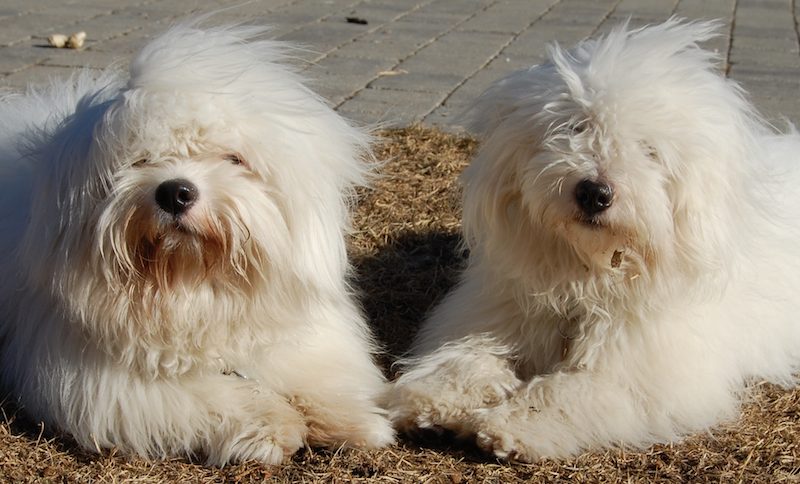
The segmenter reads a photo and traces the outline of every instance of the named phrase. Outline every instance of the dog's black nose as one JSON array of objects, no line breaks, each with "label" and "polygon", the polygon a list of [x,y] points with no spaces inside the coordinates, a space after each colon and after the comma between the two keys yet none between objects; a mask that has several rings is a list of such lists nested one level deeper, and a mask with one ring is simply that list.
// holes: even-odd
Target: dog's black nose
[{"label": "dog's black nose", "polygon": [[586,179],[577,184],[575,191],[575,197],[578,205],[585,215],[589,216],[593,216],[608,209],[612,205],[613,199],[613,191],[610,185]]},{"label": "dog's black nose", "polygon": [[176,216],[180,215],[190,208],[198,198],[198,190],[196,186],[188,180],[182,179],[173,179],[161,183],[157,188],[155,194],[155,199],[160,208],[167,212]]}]

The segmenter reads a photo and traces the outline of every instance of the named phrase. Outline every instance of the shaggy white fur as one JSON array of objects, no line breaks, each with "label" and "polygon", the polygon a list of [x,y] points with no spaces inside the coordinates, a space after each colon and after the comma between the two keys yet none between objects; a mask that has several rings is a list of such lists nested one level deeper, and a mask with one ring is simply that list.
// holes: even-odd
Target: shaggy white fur
[{"label": "shaggy white fur", "polygon": [[393,430],[376,401],[387,384],[370,356],[375,346],[345,280],[348,267],[343,232],[349,224],[348,203],[353,187],[366,181],[369,136],[347,124],[282,64],[288,47],[276,41],[260,40],[266,29],[240,26],[199,29],[196,22],[176,26],[150,43],[134,58],[128,75],[111,71],[95,76],[88,72],[21,95],[4,94],[0,108],[0,267],[5,276],[0,284],[0,313],[2,333],[2,381],[32,417],[71,434],[84,449],[114,448],[148,457],[196,454],[215,464],[252,459],[275,464],[304,445],[380,447],[393,442]]},{"label": "shaggy white fur", "polygon": [[675,439],[735,416],[747,381],[754,378],[793,385],[800,360],[800,250],[800,137],[794,130],[780,135],[762,121],[737,85],[717,72],[715,55],[697,46],[714,35],[715,23],[671,21],[635,30],[623,25],[599,40],[589,40],[568,51],[552,46],[547,63],[514,73],[491,86],[473,106],[474,128],[483,138],[482,148],[464,175],[464,233],[470,256],[463,279],[426,321],[391,395],[390,416],[401,429],[443,427],[477,439],[478,444],[498,457],[525,461],[571,456],[583,450],[612,445],[639,447]]}]

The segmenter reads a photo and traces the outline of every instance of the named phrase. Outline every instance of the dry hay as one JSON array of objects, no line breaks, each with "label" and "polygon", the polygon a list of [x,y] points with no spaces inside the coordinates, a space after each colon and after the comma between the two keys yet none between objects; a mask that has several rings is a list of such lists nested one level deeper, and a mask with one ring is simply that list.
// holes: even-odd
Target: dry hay
[{"label": "dry hay", "polygon": [[[498,463],[467,444],[456,443],[446,437],[429,437],[423,441],[402,440],[398,446],[378,451],[320,450],[302,451],[284,466],[267,467],[255,463],[209,468],[180,459],[155,463],[123,458],[107,452],[99,456],[78,450],[69,438],[51,435],[48,430],[15,416],[15,406],[5,403],[6,423],[0,426],[0,482],[48,481],[77,482],[173,481],[206,482],[256,481],[289,482],[431,482],[436,483],[491,482],[767,482],[798,481],[798,445],[800,438],[799,393],[764,384],[757,385],[741,419],[706,435],[696,436],[680,444],[656,446],[644,452],[610,451],[590,453],[568,461],[548,461],[533,465],[510,465]],[[387,352],[383,359],[384,366],[406,349],[424,312],[451,286],[463,260],[458,249],[459,212],[456,179],[474,149],[474,142],[422,128],[417,127],[385,133],[385,142],[379,148],[379,158],[386,161],[374,190],[363,192],[357,209],[350,252],[356,264],[356,287],[360,287],[365,308]]]}]

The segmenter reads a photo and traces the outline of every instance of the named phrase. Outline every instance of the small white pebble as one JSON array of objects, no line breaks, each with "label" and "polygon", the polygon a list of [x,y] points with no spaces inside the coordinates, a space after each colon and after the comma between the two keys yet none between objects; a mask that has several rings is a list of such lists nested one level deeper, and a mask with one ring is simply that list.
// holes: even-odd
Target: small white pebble
[{"label": "small white pebble", "polygon": [[49,45],[50,45],[56,48],[61,48],[65,46],[68,40],[68,36],[61,34],[52,34],[47,38]]},{"label": "small white pebble", "polygon": [[73,34],[68,38],[65,47],[73,49],[78,49],[82,47],[84,43],[86,36],[85,32],[81,31]]}]

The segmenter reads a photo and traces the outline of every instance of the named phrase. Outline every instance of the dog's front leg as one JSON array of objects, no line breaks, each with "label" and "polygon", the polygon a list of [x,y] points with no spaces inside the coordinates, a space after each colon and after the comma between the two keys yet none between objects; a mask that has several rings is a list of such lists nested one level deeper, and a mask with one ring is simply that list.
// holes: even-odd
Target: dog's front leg
[{"label": "dog's front leg", "polygon": [[608,374],[592,370],[563,370],[535,378],[498,406],[477,410],[470,415],[468,424],[476,435],[478,445],[500,458],[528,462],[533,462],[545,457],[558,458],[572,456],[589,447],[612,444],[623,441],[634,445],[648,443],[646,414],[635,397],[635,391]]},{"label": "dog's front leg", "polygon": [[[269,368],[274,375],[280,375],[284,386],[283,392],[288,395],[292,405],[303,415],[308,428],[307,441],[308,445],[336,448],[343,446],[361,448],[379,448],[394,443],[395,432],[380,404],[387,387],[386,379],[373,361],[366,333],[360,332],[356,323],[346,324],[348,318],[355,321],[358,316],[354,313],[336,314],[319,322],[313,329],[306,332],[302,343],[294,345],[282,345],[271,350]],[[347,311],[351,306],[344,306]]]},{"label": "dog's front leg", "polygon": [[210,464],[223,465],[228,462],[243,462],[249,460],[256,460],[269,464],[278,464],[304,446],[308,429],[303,416],[290,402],[287,398],[256,382],[249,381],[235,374],[217,376],[192,382],[190,389],[196,398],[204,403],[204,411],[194,417],[196,421],[208,426],[208,430],[200,434],[201,448]]},{"label": "dog's front leg", "polygon": [[443,346],[429,354],[415,359],[409,364],[409,370],[398,378],[391,389],[389,401],[390,417],[400,431],[411,432],[418,428],[425,429],[445,428],[461,435],[470,435],[472,431],[468,417],[474,410],[498,405],[512,394],[522,383],[515,374],[508,355],[509,349],[481,336],[473,336]]},{"label": "dog's front leg", "polygon": [[[108,378],[102,378],[109,373],[102,372],[99,379],[87,373],[82,374],[85,385],[81,393],[75,389],[69,394],[82,397],[69,402],[68,418],[72,421],[72,433],[87,447],[116,447],[124,452],[153,457],[197,455],[205,458],[209,464],[217,465],[254,460],[269,464],[279,463],[302,447],[307,430],[302,415],[282,396],[255,381],[219,373],[201,373],[174,378],[143,379],[115,372]],[[89,386],[97,380],[104,384],[97,387]]]}]

